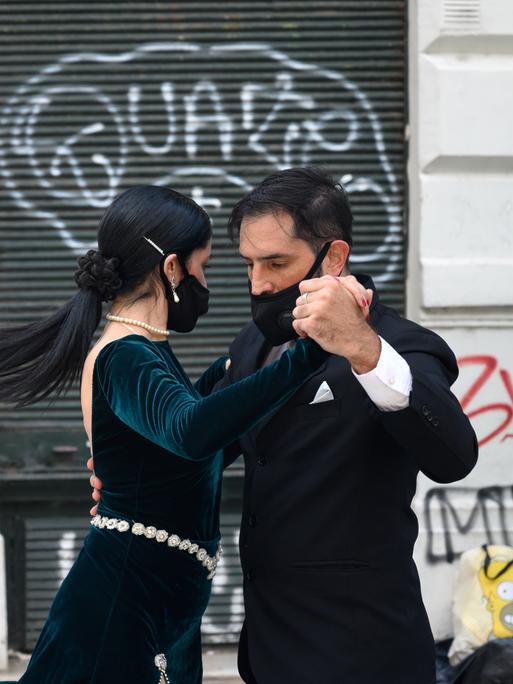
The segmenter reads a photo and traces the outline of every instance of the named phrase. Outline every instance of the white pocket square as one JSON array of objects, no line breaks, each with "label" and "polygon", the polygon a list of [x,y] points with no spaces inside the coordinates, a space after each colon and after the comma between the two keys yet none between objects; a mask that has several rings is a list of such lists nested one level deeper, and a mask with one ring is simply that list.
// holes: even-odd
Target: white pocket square
[{"label": "white pocket square", "polygon": [[314,398],[309,404],[313,404],[325,402],[329,401],[334,400],[334,396],[331,389],[326,381],[323,381],[319,387]]}]

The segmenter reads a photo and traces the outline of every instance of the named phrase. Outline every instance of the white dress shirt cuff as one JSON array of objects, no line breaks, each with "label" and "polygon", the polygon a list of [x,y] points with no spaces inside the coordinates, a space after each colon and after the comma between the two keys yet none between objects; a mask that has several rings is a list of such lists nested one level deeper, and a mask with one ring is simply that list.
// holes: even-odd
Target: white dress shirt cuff
[{"label": "white dress shirt cuff", "polygon": [[352,370],[354,375],[374,404],[382,411],[396,411],[409,407],[409,397],[412,387],[412,375],[408,364],[398,352],[380,336],[381,344],[381,353],[376,367],[367,373],[359,375]]}]

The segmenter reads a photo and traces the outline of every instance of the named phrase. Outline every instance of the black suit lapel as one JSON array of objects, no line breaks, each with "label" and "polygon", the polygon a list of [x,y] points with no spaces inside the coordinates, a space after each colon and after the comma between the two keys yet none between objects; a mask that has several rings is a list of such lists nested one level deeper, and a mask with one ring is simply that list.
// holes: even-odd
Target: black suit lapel
[{"label": "black suit lapel", "polygon": [[[257,423],[253,429],[248,432],[246,436],[251,443],[252,447],[256,449],[256,440],[267,426],[272,421],[276,414],[286,406],[288,402],[287,403],[276,409],[267,415]],[[250,363],[248,362],[249,373],[253,372],[261,367],[265,359],[271,348],[271,345],[265,345],[259,349],[259,355],[252,358]],[[327,368],[328,360],[326,360],[323,365],[311,373],[305,380],[303,384],[310,382],[311,379],[318,375],[324,374]]]},{"label": "black suit lapel", "polygon": [[239,350],[237,356],[237,364],[236,379],[239,380],[253,373],[260,368],[272,347],[257,329],[257,333],[247,340]]},{"label": "black suit lapel", "polygon": [[[263,336],[258,330],[257,333],[247,346],[241,352],[241,360],[237,375],[241,378],[245,377],[257,371],[264,363],[267,356],[273,347]],[[262,427],[263,423],[265,423],[271,418],[273,414],[271,414],[260,421],[254,428],[250,430],[241,438],[241,442],[246,449],[249,446],[252,450],[256,450],[256,438]]]},{"label": "black suit lapel", "polygon": [[[262,434],[269,424],[282,409],[286,409],[289,402],[293,401],[295,394],[299,391],[299,387],[292,397],[286,403],[269,414],[260,421],[251,431],[252,442],[256,447],[256,439],[266,437]],[[303,385],[307,384],[318,375],[325,375],[329,360],[328,358],[321,367],[314,371],[304,380]]]}]

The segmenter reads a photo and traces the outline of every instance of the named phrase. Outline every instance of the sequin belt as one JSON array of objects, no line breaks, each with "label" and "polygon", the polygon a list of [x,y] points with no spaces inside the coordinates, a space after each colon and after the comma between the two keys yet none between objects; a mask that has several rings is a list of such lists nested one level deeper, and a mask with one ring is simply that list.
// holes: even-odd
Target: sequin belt
[{"label": "sequin belt", "polygon": [[149,539],[153,539],[160,543],[167,543],[168,546],[188,553],[195,556],[196,558],[209,572],[207,579],[211,580],[214,576],[216,572],[217,566],[220,561],[223,551],[222,547],[220,543],[214,556],[210,556],[206,549],[202,548],[197,544],[192,542],[188,539],[181,539],[177,534],[171,534],[165,530],[135,522],[131,524],[125,520],[97,515],[89,522],[93,526],[101,529],[116,530],[123,533],[128,531],[137,536],[144,536]]}]

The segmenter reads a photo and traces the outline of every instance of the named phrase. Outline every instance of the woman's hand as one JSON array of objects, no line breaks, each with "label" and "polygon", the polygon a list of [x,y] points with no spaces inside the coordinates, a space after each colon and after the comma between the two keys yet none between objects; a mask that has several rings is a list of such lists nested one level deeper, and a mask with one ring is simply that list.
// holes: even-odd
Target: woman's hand
[{"label": "woman's hand", "polygon": [[372,300],[372,291],[364,289],[353,276],[342,277],[325,276],[303,281],[299,285],[301,294],[292,313],[294,318],[293,325],[296,332],[300,337],[309,337],[313,339],[328,352],[345,357],[358,374],[366,373],[376,367],[381,351],[381,342],[378,336],[368,323],[370,304]]},{"label": "woman's hand", "polygon": [[[328,275],[320,278],[316,278],[300,282],[300,289],[302,293],[296,301],[296,307],[292,313],[295,319],[299,319],[307,317],[314,312],[314,308],[306,309],[307,305],[313,303],[315,299],[319,300],[323,294],[335,293],[338,288],[334,287],[332,283],[336,282],[344,287],[345,291],[351,295],[356,305],[361,311],[366,321],[369,319],[369,313],[373,295],[373,290],[364,288],[354,276],[334,276]],[[301,330],[301,324],[293,326],[301,337],[308,336]]]}]

